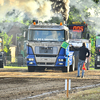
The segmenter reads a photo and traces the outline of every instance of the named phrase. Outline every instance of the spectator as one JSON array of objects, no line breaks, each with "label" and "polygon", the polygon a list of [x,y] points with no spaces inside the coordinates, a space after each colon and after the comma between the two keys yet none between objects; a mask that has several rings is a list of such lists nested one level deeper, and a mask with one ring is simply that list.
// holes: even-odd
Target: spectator
[{"label": "spectator", "polygon": [[[88,49],[87,50],[86,45],[87,44],[83,43],[82,47],[78,48],[75,48],[73,45],[72,48],[79,51],[79,55],[78,68],[78,73],[77,77],[80,77],[80,65],[82,67],[86,59],[86,57],[89,57],[90,53]],[[84,70],[82,68],[82,79],[84,76]]]}]

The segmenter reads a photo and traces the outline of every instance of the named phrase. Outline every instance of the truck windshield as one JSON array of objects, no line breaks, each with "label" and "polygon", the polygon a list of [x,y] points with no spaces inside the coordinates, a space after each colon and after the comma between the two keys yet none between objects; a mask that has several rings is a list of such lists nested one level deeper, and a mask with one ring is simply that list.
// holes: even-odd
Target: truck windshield
[{"label": "truck windshield", "polygon": [[96,38],[96,46],[100,46],[100,38]]},{"label": "truck windshield", "polygon": [[70,39],[81,39],[82,33],[80,30],[79,32],[77,31],[69,30],[69,35]]},{"label": "truck windshield", "polygon": [[54,30],[29,30],[28,35],[28,40],[33,41],[59,41],[60,42],[65,40],[65,37],[64,30],[56,30],[58,31]]}]

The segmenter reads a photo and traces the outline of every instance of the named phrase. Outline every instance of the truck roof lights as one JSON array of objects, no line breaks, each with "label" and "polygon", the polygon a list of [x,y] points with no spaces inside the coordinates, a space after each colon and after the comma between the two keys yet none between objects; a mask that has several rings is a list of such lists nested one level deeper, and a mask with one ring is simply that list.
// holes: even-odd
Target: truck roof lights
[{"label": "truck roof lights", "polygon": [[60,22],[60,26],[62,26],[62,22]]},{"label": "truck roof lights", "polygon": [[83,23],[86,24],[85,20]]},{"label": "truck roof lights", "polygon": [[36,25],[36,22],[33,22],[33,25]]}]

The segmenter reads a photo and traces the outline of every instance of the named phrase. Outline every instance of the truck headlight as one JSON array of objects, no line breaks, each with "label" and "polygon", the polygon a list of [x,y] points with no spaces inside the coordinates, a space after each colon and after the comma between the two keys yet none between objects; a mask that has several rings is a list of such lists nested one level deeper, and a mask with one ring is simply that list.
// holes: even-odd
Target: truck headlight
[{"label": "truck headlight", "polygon": [[29,64],[33,64],[33,62],[29,62]]},{"label": "truck headlight", "polygon": [[100,56],[97,56],[97,59],[100,59]]},{"label": "truck headlight", "polygon": [[58,61],[64,61],[64,59],[58,59]]},{"label": "truck headlight", "polygon": [[34,61],[34,59],[32,58],[27,59],[30,61]]},{"label": "truck headlight", "polygon": [[100,56],[97,56],[97,61],[100,61]]},{"label": "truck headlight", "polygon": [[63,63],[59,63],[59,65],[63,65]]}]

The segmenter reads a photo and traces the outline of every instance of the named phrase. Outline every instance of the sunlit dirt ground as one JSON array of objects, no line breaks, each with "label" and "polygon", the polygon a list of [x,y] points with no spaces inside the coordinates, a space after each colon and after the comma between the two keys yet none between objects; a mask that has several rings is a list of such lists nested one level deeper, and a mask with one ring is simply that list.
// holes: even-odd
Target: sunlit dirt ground
[{"label": "sunlit dirt ground", "polygon": [[[24,99],[29,100],[44,100],[45,97],[48,97],[48,95],[42,96],[42,95],[38,97],[29,99],[28,97],[32,97],[40,94],[58,90],[58,91],[62,91],[65,93],[65,91],[63,91],[65,89],[65,79],[68,79],[68,77],[71,81],[71,88],[84,86],[98,84],[100,83],[100,71],[95,71],[89,70],[85,71],[85,77],[83,78],[77,78],[77,71],[66,73],[68,72],[64,72],[64,73],[59,70],[46,70],[43,72],[28,72],[27,69],[5,69],[1,68],[0,71],[0,100],[20,100]],[[82,90],[83,89],[79,89],[77,90],[71,90],[70,93]],[[55,94],[53,93],[52,95],[55,95],[56,93]]]}]

